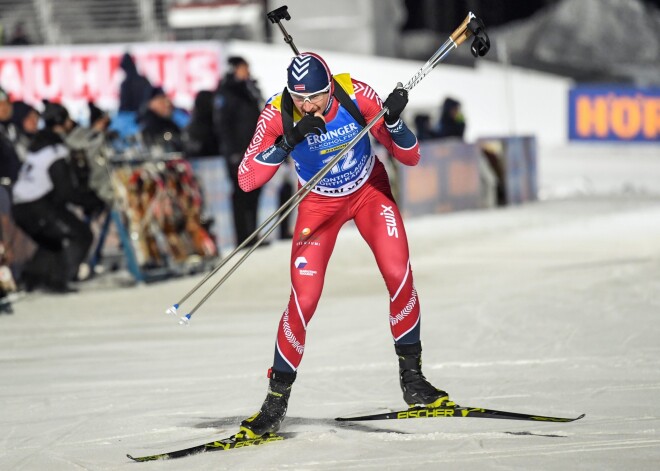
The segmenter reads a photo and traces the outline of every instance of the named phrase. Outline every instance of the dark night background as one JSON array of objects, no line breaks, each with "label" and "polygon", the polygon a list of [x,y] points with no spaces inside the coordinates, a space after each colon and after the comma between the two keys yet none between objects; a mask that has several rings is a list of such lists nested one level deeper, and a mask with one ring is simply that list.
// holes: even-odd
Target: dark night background
[{"label": "dark night background", "polygon": [[[492,27],[516,20],[526,18],[545,7],[559,2],[559,0],[450,0],[443,1],[438,0],[405,0],[405,4],[408,10],[408,18],[403,30],[428,29],[438,32],[450,32],[464,19],[466,10],[472,11],[485,21],[486,26]],[[645,0],[645,3],[653,5],[660,9],[660,0]]]}]

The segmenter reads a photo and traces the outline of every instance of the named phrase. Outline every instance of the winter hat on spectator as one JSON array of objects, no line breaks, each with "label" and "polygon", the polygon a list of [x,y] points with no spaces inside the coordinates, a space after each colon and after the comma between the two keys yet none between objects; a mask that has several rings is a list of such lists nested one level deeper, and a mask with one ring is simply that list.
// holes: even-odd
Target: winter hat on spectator
[{"label": "winter hat on spectator", "polygon": [[95,105],[95,103],[89,100],[88,105],[90,119],[89,121],[90,125],[91,125],[97,121],[97,120],[106,115],[106,113]]},{"label": "winter hat on spectator", "polygon": [[62,125],[66,123],[67,119],[69,119],[69,114],[66,108],[60,104],[51,102],[45,98],[43,101],[45,107],[42,116],[44,123],[47,128],[51,128],[58,125]]},{"label": "winter hat on spectator", "polygon": [[228,72],[233,73],[234,73],[236,68],[242,65],[248,65],[247,61],[242,57],[240,56],[232,56],[227,59],[228,68]]},{"label": "winter hat on spectator", "polygon": [[24,132],[23,125],[23,120],[27,117],[29,113],[33,111],[39,114],[39,112],[35,108],[28,104],[22,101],[17,101],[13,103],[13,109],[12,120],[15,125]]},{"label": "winter hat on spectator", "polygon": [[293,58],[287,69],[287,87],[290,92],[300,94],[310,94],[325,91],[330,91],[332,79],[332,75],[325,61],[319,55],[309,52],[305,52]]},{"label": "winter hat on spectator", "polygon": [[9,95],[1,86],[0,88],[0,101],[9,101],[10,99]]},{"label": "winter hat on spectator", "polygon": [[152,87],[152,88],[149,94],[149,100],[153,99],[160,96],[167,96],[162,87],[158,86],[157,86],[156,87]]}]

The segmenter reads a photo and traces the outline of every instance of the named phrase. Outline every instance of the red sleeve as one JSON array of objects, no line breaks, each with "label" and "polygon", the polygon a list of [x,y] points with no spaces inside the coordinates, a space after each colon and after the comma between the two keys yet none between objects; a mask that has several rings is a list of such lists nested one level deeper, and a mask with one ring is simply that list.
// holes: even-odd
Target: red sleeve
[{"label": "red sleeve", "polygon": [[[392,156],[403,164],[412,166],[417,164],[420,158],[419,145],[416,139],[414,146],[405,149],[398,146],[394,143],[385,123],[383,118],[369,130],[376,140],[385,147]],[[355,94],[360,110],[368,123],[382,110],[383,105],[381,100],[377,93],[368,85],[352,78]]]},{"label": "red sleeve", "polygon": [[259,155],[274,145],[276,139],[283,134],[283,127],[281,115],[278,109],[268,103],[261,113],[257,123],[255,132],[239,167],[238,174],[238,180],[240,188],[247,192],[254,190],[262,186],[271,179],[278,169],[280,164],[274,165],[269,165],[254,159]]}]

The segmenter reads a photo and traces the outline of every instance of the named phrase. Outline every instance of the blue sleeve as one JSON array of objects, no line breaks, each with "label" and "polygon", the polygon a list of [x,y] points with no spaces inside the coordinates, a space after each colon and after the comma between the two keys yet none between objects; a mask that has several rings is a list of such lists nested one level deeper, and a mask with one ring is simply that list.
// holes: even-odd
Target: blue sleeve
[{"label": "blue sleeve", "polygon": [[282,163],[286,158],[288,156],[288,152],[284,149],[277,145],[273,145],[262,152],[258,154],[253,159],[265,165],[278,165]]},{"label": "blue sleeve", "polygon": [[399,147],[403,149],[409,149],[415,146],[417,142],[417,139],[415,135],[406,125],[402,119],[399,119],[397,122],[390,126],[391,125],[386,124],[386,126],[391,135],[393,142]]}]

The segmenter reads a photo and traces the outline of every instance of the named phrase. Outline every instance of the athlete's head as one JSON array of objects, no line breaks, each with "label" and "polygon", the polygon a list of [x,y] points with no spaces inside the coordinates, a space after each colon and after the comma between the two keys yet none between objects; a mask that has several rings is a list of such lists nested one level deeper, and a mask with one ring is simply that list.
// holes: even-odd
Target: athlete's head
[{"label": "athlete's head", "polygon": [[[326,106],[329,95],[332,90],[332,75],[329,68],[323,59],[316,54],[308,52],[304,52],[293,58],[287,69],[287,88],[294,101],[294,103],[301,111],[308,112],[318,111],[319,107],[322,111]],[[316,111],[311,109],[316,107]]]}]

